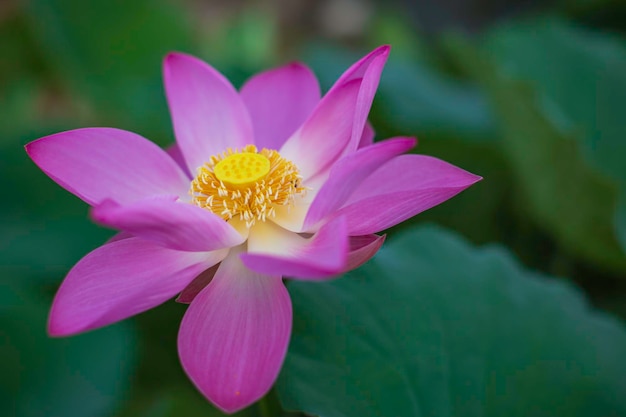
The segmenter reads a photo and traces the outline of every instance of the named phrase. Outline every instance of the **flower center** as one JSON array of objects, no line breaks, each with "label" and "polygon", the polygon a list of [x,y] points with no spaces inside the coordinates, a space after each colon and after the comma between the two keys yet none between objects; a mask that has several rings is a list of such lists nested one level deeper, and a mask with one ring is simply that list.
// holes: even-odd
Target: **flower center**
[{"label": "flower center", "polygon": [[295,196],[305,192],[297,167],[292,162],[285,159],[276,151],[265,149],[258,152],[254,145],[247,145],[242,150],[229,148],[221,154],[212,156],[210,160],[198,169],[197,176],[191,183],[190,193],[194,204],[209,210],[227,220],[236,218],[246,222],[247,227],[251,227],[257,221],[262,221],[275,216],[275,207],[293,204]]}]

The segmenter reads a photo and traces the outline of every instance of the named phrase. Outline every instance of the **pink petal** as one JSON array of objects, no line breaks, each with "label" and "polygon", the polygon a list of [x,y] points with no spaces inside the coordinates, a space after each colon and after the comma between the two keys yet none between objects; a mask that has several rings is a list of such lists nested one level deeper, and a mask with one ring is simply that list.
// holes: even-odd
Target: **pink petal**
[{"label": "pink petal", "polygon": [[416,141],[412,138],[394,138],[361,149],[340,159],[332,168],[328,179],[317,194],[309,209],[303,225],[303,230],[309,230],[328,215],[340,208],[359,185],[364,180],[374,171],[392,158],[407,151],[415,146]]},{"label": "pink petal", "polygon": [[216,264],[199,275],[190,283],[184,288],[180,294],[175,300],[180,303],[187,304],[191,303],[196,296],[211,282],[220,265],[221,264]]},{"label": "pink petal", "polygon": [[179,202],[161,198],[153,198],[140,201],[129,205],[123,206],[107,201],[91,210],[94,220],[101,224],[128,232],[136,236],[144,238],[171,249],[186,251],[208,251],[231,247],[241,244],[246,239],[220,217],[204,209],[188,203]]},{"label": "pink petal", "polygon": [[197,169],[213,155],[221,153],[229,147],[238,148],[254,143],[251,122],[246,108],[234,87],[216,70],[197,58],[179,53],[170,53],[164,61],[164,77],[165,87],[177,141],[191,173],[195,173]]},{"label": "pink petal", "polygon": [[335,89],[333,93],[327,94],[300,129],[286,141],[280,151],[281,155],[296,164],[299,169],[301,175],[305,181],[327,168],[339,157],[348,144],[351,138],[356,100],[359,93],[360,80],[355,80]]},{"label": "pink petal", "polygon": [[235,254],[231,254],[222,263],[210,284],[199,293],[190,305],[182,321],[178,339],[179,354],[183,367],[198,389],[212,402],[223,411],[232,413],[249,405],[261,398],[270,389],[277,377],[286,353],[291,331],[292,313],[291,301],[280,277],[260,275],[245,268]]},{"label": "pink petal", "polygon": [[385,240],[385,235],[380,236],[373,234],[369,235],[359,236],[350,236],[350,250],[347,263],[346,270],[347,271],[354,269],[362,265],[372,258],[382,246]]},{"label": "pink petal", "polygon": [[128,238],[101,246],[81,259],[71,270],[56,294],[49,317],[48,332],[54,336],[63,336],[85,331],[104,326],[149,309],[166,301],[175,295],[203,270],[218,262],[226,255],[227,251],[204,253],[181,252],[163,248],[147,241],[136,238]]},{"label": "pink petal", "polygon": [[109,199],[124,205],[150,196],[162,194],[178,195],[187,192],[189,181],[185,174],[167,154],[155,144],[140,136],[130,132],[109,128],[85,128],[59,133],[36,140],[26,145],[26,151],[36,164],[57,183],[89,204],[94,205]]},{"label": "pink petal", "polygon": [[283,155],[297,164],[304,181],[327,169],[341,156],[353,152],[357,148],[367,121],[367,117],[378,85],[381,73],[389,53],[389,46],[382,46],[373,51],[356,63],[346,71],[323,98],[311,115],[299,130],[287,140],[279,152]]},{"label": "pink petal", "polygon": [[295,233],[286,230],[269,222],[255,225],[250,231],[248,242],[248,252],[241,255],[241,259],[245,266],[262,274],[284,276],[303,279],[320,279],[332,277],[345,270],[348,250],[348,239],[345,219],[337,218],[322,227],[316,234],[309,238],[305,238]]},{"label": "pink petal", "polygon": [[350,143],[346,150],[347,153],[354,151],[358,146],[361,136],[366,125],[367,119],[380,79],[382,72],[389,55],[390,49],[389,45],[384,45],[377,48],[352,65],[339,79],[331,89],[329,94],[335,89],[347,83],[357,79],[361,79],[361,84],[354,116],[353,130]]},{"label": "pink petal", "polygon": [[388,228],[401,222],[450,198],[481,179],[482,178],[436,158],[423,155],[402,155],[391,160],[369,176],[355,191],[344,206],[333,215],[336,216],[345,216],[348,222],[349,235],[363,235],[377,232]]},{"label": "pink petal", "polygon": [[258,74],[246,82],[241,89],[240,94],[250,113],[254,130],[255,143],[260,148],[279,149],[290,135],[294,133],[308,117],[320,100],[320,89],[317,79],[310,69],[299,63],[292,64]]},{"label": "pink petal", "polygon": [[351,66],[341,75],[337,81],[331,88],[329,92],[341,85],[354,80],[364,78],[369,68],[373,63],[375,61],[381,57],[387,58],[391,49],[389,45],[383,45],[376,48]]},{"label": "pink petal", "polygon": [[371,123],[367,122],[363,130],[358,146],[358,148],[362,148],[373,144],[374,143],[375,131]]}]

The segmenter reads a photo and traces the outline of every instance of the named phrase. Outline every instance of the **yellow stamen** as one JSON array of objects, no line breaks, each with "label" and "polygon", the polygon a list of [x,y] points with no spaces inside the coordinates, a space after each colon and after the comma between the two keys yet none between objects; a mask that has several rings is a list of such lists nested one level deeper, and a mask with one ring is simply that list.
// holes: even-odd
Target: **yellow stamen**
[{"label": "yellow stamen", "polygon": [[262,221],[275,216],[275,207],[293,204],[295,196],[305,192],[297,167],[274,150],[262,149],[259,153],[254,145],[248,145],[241,150],[229,148],[220,155],[211,156],[211,160],[198,169],[197,177],[192,181],[190,192],[194,204],[209,210],[227,220],[237,218],[246,222],[247,227],[251,227],[256,221]]}]

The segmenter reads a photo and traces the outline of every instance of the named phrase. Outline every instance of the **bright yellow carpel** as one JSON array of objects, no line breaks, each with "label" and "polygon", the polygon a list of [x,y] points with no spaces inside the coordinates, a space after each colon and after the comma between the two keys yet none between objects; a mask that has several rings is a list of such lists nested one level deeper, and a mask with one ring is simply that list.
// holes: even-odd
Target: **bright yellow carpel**
[{"label": "bright yellow carpel", "polygon": [[249,152],[243,152],[230,155],[218,162],[213,169],[217,179],[225,183],[235,186],[243,187],[251,185],[265,177],[270,172],[270,160],[262,154]]}]

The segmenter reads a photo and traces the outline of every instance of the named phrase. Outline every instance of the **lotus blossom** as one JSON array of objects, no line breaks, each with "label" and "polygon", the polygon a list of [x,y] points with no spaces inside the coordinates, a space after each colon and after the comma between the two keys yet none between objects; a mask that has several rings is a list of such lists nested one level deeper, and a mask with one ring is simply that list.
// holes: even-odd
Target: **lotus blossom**
[{"label": "lotus blossom", "polygon": [[382,46],[368,54],[348,69],[322,98],[315,75],[303,64],[295,63],[255,75],[238,92],[217,70],[193,56],[173,52],[164,59],[164,82],[177,143],[169,152],[132,132],[108,128],[88,128],[62,132],[33,141],[25,147],[32,160],[54,181],[92,206],[91,215],[96,222],[122,232],[84,257],[71,270],[57,292],[49,317],[49,333],[55,337],[76,334],[113,323],[161,304],[172,297],[189,304],[179,329],[178,346],[182,366],[198,389],[220,409],[230,414],[262,398],[275,382],[287,351],[292,321],[292,305],[282,278],[324,281],[365,263],[381,246],[385,237],[374,234],[445,201],[481,178],[433,157],[405,153],[415,145],[414,138],[398,137],[375,143],[367,118],[390,47]]}]

